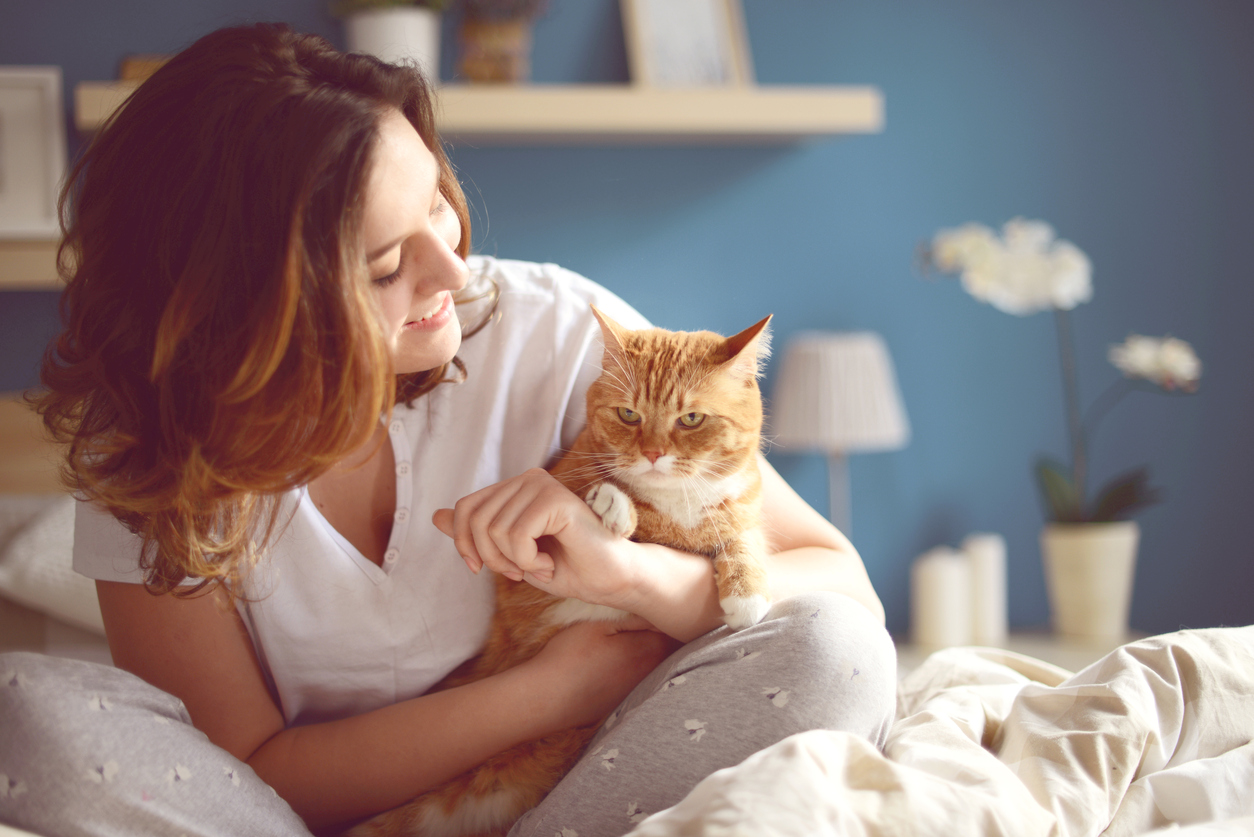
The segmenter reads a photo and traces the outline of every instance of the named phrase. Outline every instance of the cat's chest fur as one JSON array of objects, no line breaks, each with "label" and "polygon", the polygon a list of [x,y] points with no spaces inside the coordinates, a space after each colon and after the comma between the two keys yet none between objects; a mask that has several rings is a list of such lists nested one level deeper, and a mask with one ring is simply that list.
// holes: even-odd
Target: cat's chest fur
[{"label": "cat's chest fur", "polygon": [[692,530],[707,522],[711,510],[727,501],[740,497],[751,485],[751,478],[743,469],[721,479],[681,480],[654,483],[643,479],[624,480],[624,488],[636,499],[649,505],[665,518],[682,528]]}]

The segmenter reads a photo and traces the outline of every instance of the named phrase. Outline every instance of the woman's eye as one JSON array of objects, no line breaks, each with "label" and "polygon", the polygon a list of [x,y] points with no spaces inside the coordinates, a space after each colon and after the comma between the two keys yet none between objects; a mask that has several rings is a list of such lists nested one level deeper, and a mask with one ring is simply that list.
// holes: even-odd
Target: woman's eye
[{"label": "woman's eye", "polygon": [[388,275],[374,279],[373,283],[376,287],[385,288],[395,283],[400,277],[402,270],[402,266],[398,265],[397,269]]},{"label": "woman's eye", "polygon": [[636,424],[640,422],[641,418],[639,414],[628,408],[624,407],[620,407],[616,409],[618,417],[626,424]]},{"label": "woman's eye", "polygon": [[705,418],[704,414],[694,412],[690,412],[681,416],[678,421],[681,426],[689,429],[697,427],[702,424]]}]

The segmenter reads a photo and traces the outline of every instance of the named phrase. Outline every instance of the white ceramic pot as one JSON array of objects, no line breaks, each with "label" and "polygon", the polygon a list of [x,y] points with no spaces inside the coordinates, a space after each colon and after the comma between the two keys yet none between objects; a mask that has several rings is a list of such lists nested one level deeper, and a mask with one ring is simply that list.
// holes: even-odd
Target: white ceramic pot
[{"label": "white ceramic pot", "polygon": [[373,55],[388,63],[402,63],[415,62],[432,85],[439,82],[440,15],[428,7],[406,6],[356,12],[344,18],[348,51]]},{"label": "white ceramic pot", "polygon": [[1048,524],[1041,533],[1041,547],[1054,630],[1058,635],[1085,642],[1110,644],[1122,642],[1126,636],[1140,530],[1134,520],[1108,523]]}]

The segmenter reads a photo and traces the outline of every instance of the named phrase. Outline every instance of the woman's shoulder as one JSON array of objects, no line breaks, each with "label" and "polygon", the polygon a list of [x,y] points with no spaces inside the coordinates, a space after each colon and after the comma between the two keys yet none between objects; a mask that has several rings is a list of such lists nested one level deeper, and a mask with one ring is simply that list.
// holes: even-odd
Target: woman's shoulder
[{"label": "woman's shoulder", "polygon": [[593,321],[589,308],[594,305],[629,328],[646,328],[649,324],[646,319],[614,292],[574,271],[553,263],[542,263],[485,256],[471,256],[468,261],[474,281],[495,286],[499,295],[498,304],[503,312],[516,310],[520,312],[549,310],[563,320],[570,319],[585,326]]}]

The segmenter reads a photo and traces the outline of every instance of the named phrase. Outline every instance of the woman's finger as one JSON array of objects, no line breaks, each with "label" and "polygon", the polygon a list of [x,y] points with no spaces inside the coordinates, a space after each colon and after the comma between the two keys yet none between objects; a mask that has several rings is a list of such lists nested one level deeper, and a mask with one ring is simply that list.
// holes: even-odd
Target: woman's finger
[{"label": "woman's finger", "polygon": [[494,572],[512,577],[511,573],[517,574],[517,569],[501,556],[491,538],[486,535],[486,526],[496,511],[507,500],[501,494],[509,490],[508,484],[499,483],[462,498],[455,504],[453,525],[455,545],[469,565],[474,560],[481,567],[485,565]]},{"label": "woman's finger", "polygon": [[476,574],[482,569],[483,563],[473,551],[473,544],[468,548],[457,544],[456,533],[454,525],[454,509],[437,509],[432,518],[432,522],[439,531],[453,540],[461,558],[472,572]]}]

